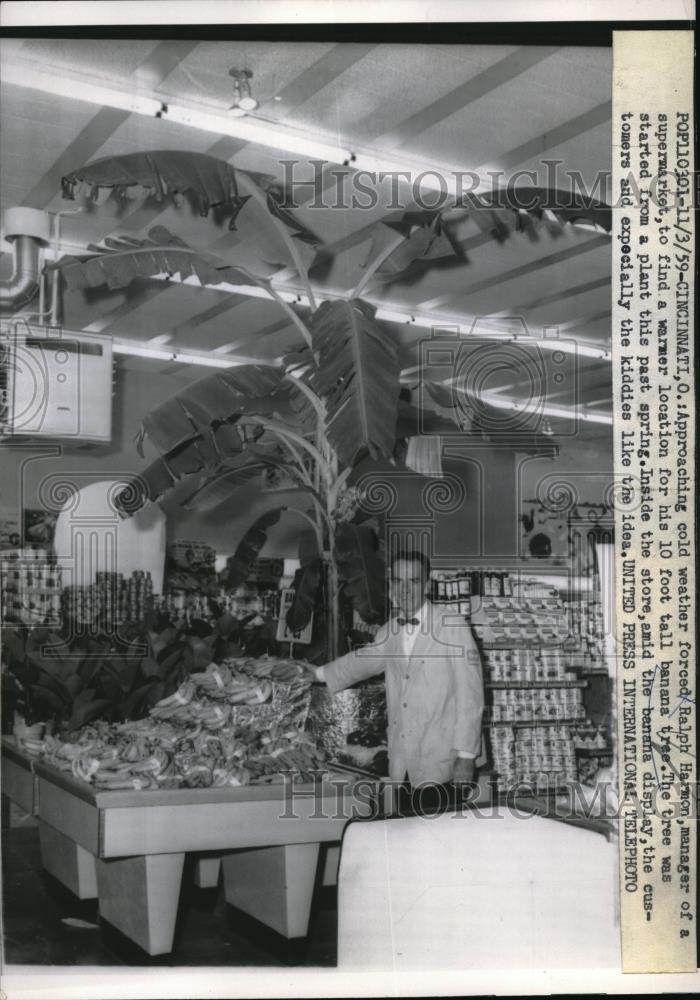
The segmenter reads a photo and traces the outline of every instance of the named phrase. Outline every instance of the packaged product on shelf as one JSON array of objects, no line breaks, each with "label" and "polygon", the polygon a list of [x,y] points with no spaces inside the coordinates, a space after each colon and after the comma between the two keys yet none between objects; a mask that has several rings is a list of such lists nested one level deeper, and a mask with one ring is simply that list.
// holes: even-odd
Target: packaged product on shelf
[{"label": "packaged product on shelf", "polygon": [[2,612],[4,621],[28,624],[58,624],[60,620],[60,605],[61,571],[53,555],[45,549],[24,549],[5,550],[0,555],[0,579]]}]

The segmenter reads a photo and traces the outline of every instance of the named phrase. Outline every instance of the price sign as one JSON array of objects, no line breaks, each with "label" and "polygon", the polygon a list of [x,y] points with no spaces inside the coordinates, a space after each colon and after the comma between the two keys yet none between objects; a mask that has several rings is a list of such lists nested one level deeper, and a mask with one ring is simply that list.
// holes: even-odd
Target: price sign
[{"label": "price sign", "polygon": [[293,602],[294,594],[294,589],[286,589],[281,592],[280,609],[280,614],[276,636],[277,641],[310,644],[312,639],[313,625],[313,614],[304,629],[293,633],[288,627],[286,621],[286,616]]}]

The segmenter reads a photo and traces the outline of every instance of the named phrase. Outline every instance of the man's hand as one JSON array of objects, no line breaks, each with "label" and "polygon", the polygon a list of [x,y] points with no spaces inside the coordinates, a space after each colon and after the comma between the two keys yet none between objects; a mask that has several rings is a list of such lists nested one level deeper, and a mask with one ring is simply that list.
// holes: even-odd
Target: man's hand
[{"label": "man's hand", "polygon": [[470,783],[474,781],[475,767],[475,760],[470,758],[456,757],[454,762],[451,781],[456,784]]},{"label": "man's hand", "polygon": [[310,676],[310,679],[314,682],[320,682],[320,678],[318,676],[318,667],[312,664],[303,661],[303,665]]}]

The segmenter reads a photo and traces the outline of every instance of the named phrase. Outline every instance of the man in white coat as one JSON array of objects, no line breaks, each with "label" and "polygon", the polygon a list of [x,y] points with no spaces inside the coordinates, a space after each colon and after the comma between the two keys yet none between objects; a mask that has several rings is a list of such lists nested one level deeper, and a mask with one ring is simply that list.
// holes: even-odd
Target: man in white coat
[{"label": "man in white coat", "polygon": [[[448,785],[473,782],[476,762],[481,750],[481,723],[484,701],[480,657],[469,625],[458,618],[453,607],[429,602],[430,562],[420,551],[398,552],[390,562],[389,593],[394,610],[389,620],[378,632],[373,642],[314,670],[317,680],[324,681],[333,693],[381,672],[385,674],[388,725],[388,750],[391,780],[409,785],[414,812],[448,801]],[[428,784],[439,793],[437,798],[429,793]]]}]

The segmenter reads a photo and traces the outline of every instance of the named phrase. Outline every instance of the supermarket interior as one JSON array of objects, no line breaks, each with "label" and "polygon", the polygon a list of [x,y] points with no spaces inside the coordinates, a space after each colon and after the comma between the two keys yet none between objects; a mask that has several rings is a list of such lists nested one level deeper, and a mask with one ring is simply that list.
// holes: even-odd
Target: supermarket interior
[{"label": "supermarket interior", "polygon": [[[0,533],[4,958],[18,965],[330,966],[347,969],[452,967],[455,941],[471,940],[482,963],[604,965],[616,962],[616,830],[608,814],[589,808],[602,788],[616,793],[615,657],[611,655],[614,513],[610,320],[610,208],[582,191],[610,162],[610,49],[605,47],[56,38],[1,41],[0,262]],[[455,729],[428,779],[443,789],[466,775],[471,795],[440,813],[398,812],[395,783],[417,784],[395,746],[412,738],[409,684],[429,686],[433,654],[435,688],[448,692],[424,725]],[[458,655],[381,651],[390,623],[436,621],[475,653],[467,682]],[[420,599],[410,608],[394,601],[405,564],[417,571]],[[483,180],[497,172],[504,189],[517,170],[524,197],[499,199]],[[494,941],[487,916],[505,886],[511,901]],[[398,660],[411,665],[397,701],[388,676]],[[461,202],[452,189],[459,170],[480,181]],[[341,685],[337,666],[364,660],[375,662]],[[579,186],[561,199],[566,167],[578,170]],[[475,821],[503,805],[499,822]]]}]

